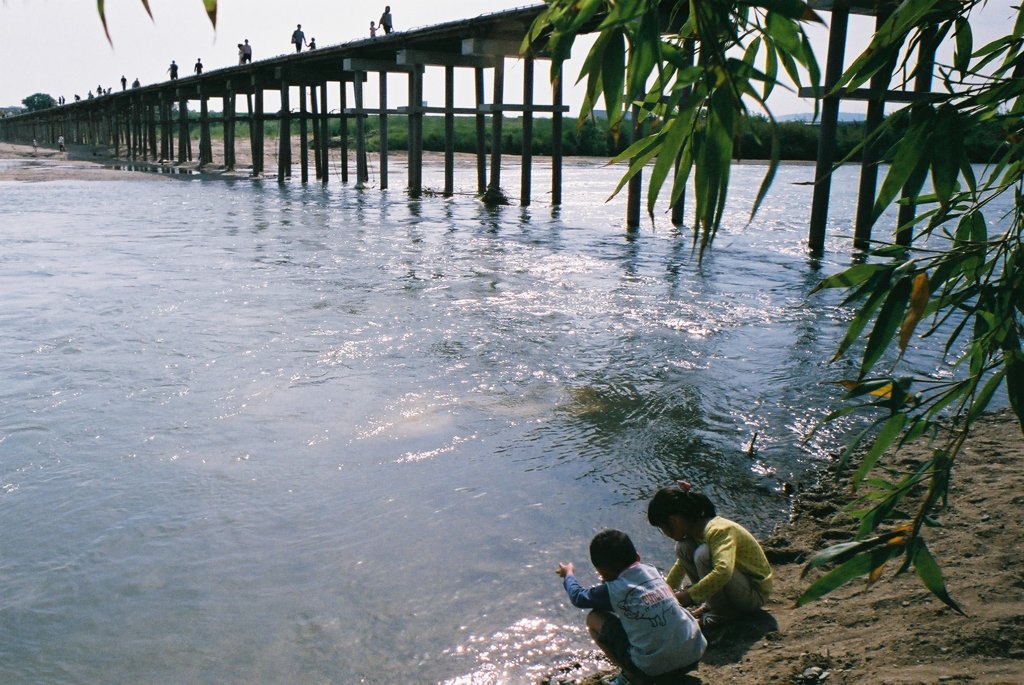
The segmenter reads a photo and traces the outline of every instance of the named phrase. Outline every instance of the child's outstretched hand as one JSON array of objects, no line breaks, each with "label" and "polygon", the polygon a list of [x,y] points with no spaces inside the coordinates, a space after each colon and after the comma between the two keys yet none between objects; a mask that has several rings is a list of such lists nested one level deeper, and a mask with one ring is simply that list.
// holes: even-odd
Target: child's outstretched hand
[{"label": "child's outstretched hand", "polygon": [[574,566],[571,562],[569,563],[560,563],[555,571],[558,576],[564,578],[568,575],[574,575]]}]

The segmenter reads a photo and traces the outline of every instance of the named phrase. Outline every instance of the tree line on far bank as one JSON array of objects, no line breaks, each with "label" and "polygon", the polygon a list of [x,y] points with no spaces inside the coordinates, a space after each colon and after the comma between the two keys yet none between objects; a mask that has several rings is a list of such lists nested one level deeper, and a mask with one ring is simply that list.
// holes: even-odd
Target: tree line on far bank
[{"label": "tree line on far bank", "polygon": [[[613,157],[626,149],[631,143],[627,135],[614,136],[608,129],[606,119],[596,117],[586,119],[581,125],[567,117],[563,125],[562,143],[563,155]],[[775,134],[779,142],[781,159],[788,161],[815,161],[817,154],[819,128],[816,124],[794,121],[777,123]],[[771,156],[771,138],[768,119],[755,119],[735,144],[735,158],[742,160],[768,160]],[[1006,135],[994,120],[979,130],[970,130],[964,142],[971,161],[978,163],[989,161],[1005,142]],[[837,159],[843,159],[855,152],[864,139],[866,124],[862,121],[839,122],[837,138]],[[477,148],[475,117],[456,117],[454,127],[454,147],[457,152],[474,153]],[[423,148],[428,151],[443,151],[445,144],[443,116],[425,116],[423,124]],[[504,119],[502,131],[502,151],[508,154],[519,155],[522,151],[522,117]],[[535,117],[533,124],[533,152],[537,155],[550,155],[552,151],[552,119]],[[392,152],[407,150],[408,130],[406,117],[393,116],[388,119],[388,147]],[[366,123],[367,150],[379,151],[379,120],[375,117],[368,117]],[[880,149],[889,149],[902,138],[904,126],[892,126],[885,129],[880,139]],[[332,120],[330,126],[331,145],[340,144],[340,122]],[[276,137],[279,131],[278,122],[266,122],[264,135]],[[236,137],[248,136],[247,124],[240,122],[236,127]],[[491,149],[491,130],[488,120],[485,137],[486,149]],[[350,121],[348,137],[351,144],[354,139],[354,122]],[[300,133],[298,123],[292,122],[293,135]],[[198,124],[193,120],[193,128],[198,136]],[[220,136],[218,126],[212,135]]]}]

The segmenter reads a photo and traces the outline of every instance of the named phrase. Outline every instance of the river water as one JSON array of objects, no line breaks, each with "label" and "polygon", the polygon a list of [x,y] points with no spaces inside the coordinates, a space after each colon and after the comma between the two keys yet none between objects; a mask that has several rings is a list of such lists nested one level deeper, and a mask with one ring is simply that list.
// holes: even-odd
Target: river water
[{"label": "river water", "polygon": [[[654,489],[684,475],[711,494],[722,512],[764,534],[789,511],[781,484],[806,482],[851,426],[836,424],[805,444],[801,438],[839,395],[829,381],[850,373],[842,364],[827,365],[847,317],[834,294],[809,295],[817,281],[851,262],[849,240],[834,235],[820,264],[804,251],[812,166],[785,166],[755,223],[746,219],[764,167],[742,165],[735,171],[729,215],[713,249],[698,262],[689,236],[662,217],[633,235],[623,231],[623,199],[604,202],[620,171],[582,162],[565,169],[565,205],[556,213],[543,204],[543,178],[535,180],[535,206],[486,209],[469,195],[410,201],[403,192],[186,177],[0,184],[0,513],[0,660],[5,684],[527,682],[561,663],[594,658],[579,611],[569,607],[553,570],[558,561],[576,561],[583,581],[596,581],[587,559],[587,541],[602,527],[628,530],[645,558],[665,568],[672,546],[645,522],[645,502]],[[843,169],[834,184],[833,217],[848,235],[857,170]],[[518,186],[516,168],[507,168],[506,183]]]}]

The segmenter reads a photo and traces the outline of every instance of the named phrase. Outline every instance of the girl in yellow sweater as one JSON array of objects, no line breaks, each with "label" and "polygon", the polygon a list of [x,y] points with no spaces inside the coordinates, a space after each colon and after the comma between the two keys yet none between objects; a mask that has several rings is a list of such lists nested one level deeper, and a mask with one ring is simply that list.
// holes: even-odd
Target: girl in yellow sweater
[{"label": "girl in yellow sweater", "polygon": [[[676,543],[677,560],[666,579],[682,606],[697,608],[692,612],[699,617],[702,629],[706,632],[744,613],[760,609],[766,601],[771,589],[772,571],[762,548],[750,532],[740,524],[717,515],[714,505],[706,495],[691,491],[690,484],[680,480],[679,486],[660,489],[648,504],[648,520]],[[680,588],[684,575],[689,579],[688,587]]]}]

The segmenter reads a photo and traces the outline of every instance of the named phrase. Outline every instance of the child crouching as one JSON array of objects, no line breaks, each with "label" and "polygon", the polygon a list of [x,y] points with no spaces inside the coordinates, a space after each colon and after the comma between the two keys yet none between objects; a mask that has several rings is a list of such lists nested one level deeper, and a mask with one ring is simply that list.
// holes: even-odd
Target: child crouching
[{"label": "child crouching", "polygon": [[706,641],[692,615],[678,603],[673,593],[656,568],[642,563],[629,536],[618,530],[605,530],[596,535],[590,545],[591,561],[604,582],[588,589],[583,588],[575,578],[573,563],[559,564],[556,573],[564,579],[564,586],[571,602],[575,607],[593,609],[586,622],[590,635],[610,660],[621,669],[627,681],[639,685],[654,677],[669,673],[682,673],[695,667],[705,651]]}]

